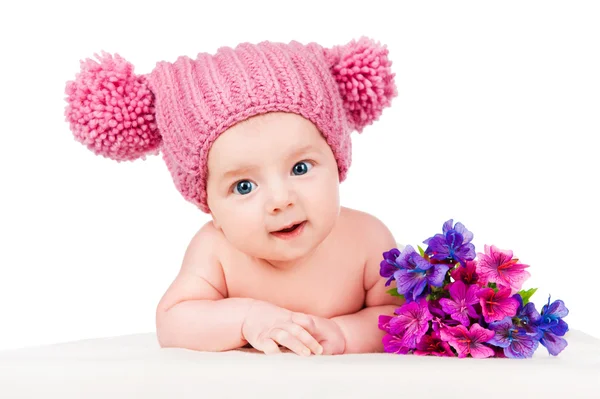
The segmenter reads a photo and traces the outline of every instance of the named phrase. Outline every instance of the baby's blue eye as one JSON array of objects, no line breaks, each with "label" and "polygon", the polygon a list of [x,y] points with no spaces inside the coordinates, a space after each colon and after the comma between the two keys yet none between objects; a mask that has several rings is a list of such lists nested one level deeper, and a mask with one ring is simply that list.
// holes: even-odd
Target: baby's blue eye
[{"label": "baby's blue eye", "polygon": [[296,172],[300,175],[304,174],[308,171],[308,167],[305,165],[309,165],[311,164],[305,161],[301,161],[296,164],[293,169],[295,173]]},{"label": "baby's blue eye", "polygon": [[243,195],[248,194],[251,190],[252,184],[250,181],[246,180],[242,180],[236,184],[234,188],[234,193],[236,189],[240,190],[238,192]]}]

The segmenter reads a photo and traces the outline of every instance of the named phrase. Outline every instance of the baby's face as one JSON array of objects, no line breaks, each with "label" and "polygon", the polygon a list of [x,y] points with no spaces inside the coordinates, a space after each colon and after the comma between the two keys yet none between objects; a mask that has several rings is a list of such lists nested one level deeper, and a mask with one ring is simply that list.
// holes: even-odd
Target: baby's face
[{"label": "baby's face", "polygon": [[[256,258],[279,262],[292,261],[311,252],[323,241],[333,228],[339,213],[339,179],[337,165],[330,147],[312,122],[296,114],[276,112],[255,116],[230,128],[219,136],[211,148],[208,159],[207,200],[214,223],[237,249]],[[286,241],[270,233],[279,230],[290,224],[307,220],[300,235]]]}]

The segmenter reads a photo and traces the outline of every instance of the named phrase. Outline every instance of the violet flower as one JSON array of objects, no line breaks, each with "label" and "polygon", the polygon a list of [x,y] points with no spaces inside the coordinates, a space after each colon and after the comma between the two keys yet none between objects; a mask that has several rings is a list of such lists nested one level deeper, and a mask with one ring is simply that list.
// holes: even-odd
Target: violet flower
[{"label": "violet flower", "polygon": [[452,327],[456,326],[460,324],[457,320],[451,319],[448,314],[444,311],[439,303],[440,300],[429,300],[428,305],[429,310],[433,317],[432,320],[432,331],[438,331],[446,327]]},{"label": "violet flower", "polygon": [[463,358],[470,354],[474,358],[486,358],[494,355],[494,350],[484,344],[494,337],[495,332],[482,327],[476,323],[469,329],[462,325],[446,328],[441,330],[441,336],[442,340],[447,341],[457,352],[459,358]]},{"label": "violet flower", "polygon": [[541,316],[536,309],[534,302],[529,302],[523,307],[523,300],[520,294],[516,294],[513,296],[519,303],[519,307],[516,314],[515,319],[515,325],[520,328],[522,328],[529,334],[533,335],[537,335],[539,331],[539,324]]},{"label": "violet flower", "polygon": [[449,261],[453,263],[458,262],[464,267],[467,261],[475,259],[476,255],[474,246],[471,242],[473,238],[473,234],[465,228],[464,224],[457,222],[452,228],[453,218],[444,223],[443,228],[443,234],[438,234],[423,241],[428,247],[425,252],[432,259],[440,261]]},{"label": "violet flower", "polygon": [[505,317],[508,316],[512,317],[516,315],[517,310],[519,306],[519,302],[514,298],[510,296],[510,288],[499,289],[497,293],[491,288],[483,288],[477,294],[480,299],[480,303],[485,322],[489,323],[494,321],[501,320]]},{"label": "violet flower", "polygon": [[407,302],[417,301],[421,297],[428,285],[439,287],[443,285],[444,279],[449,268],[447,264],[432,264],[415,251],[409,244],[398,258],[397,262],[400,267],[394,274],[397,285],[397,292],[404,295]]},{"label": "violet flower", "polygon": [[470,323],[469,316],[476,319],[478,316],[472,305],[473,305],[479,302],[477,294],[480,288],[476,285],[467,286],[460,280],[450,284],[449,292],[452,299],[445,298],[441,298],[440,301],[443,311],[450,315],[451,318],[458,321],[463,325],[468,327]]},{"label": "violet flower", "polygon": [[517,258],[513,259],[513,252],[510,250],[503,250],[499,249],[493,245],[488,247],[487,243],[484,247],[486,253],[478,253],[479,259],[477,266],[477,270],[483,283],[491,282],[496,283],[498,287],[510,287],[513,294],[520,290],[524,281],[530,277],[530,273],[523,269],[530,267],[527,265],[519,263]]},{"label": "violet flower", "polygon": [[505,356],[511,358],[531,358],[539,345],[539,339],[541,334],[537,333],[532,335],[528,334],[524,329],[516,327],[513,323],[511,317],[506,316],[503,320],[493,322],[489,324],[489,329],[495,332],[494,336],[488,343],[503,348]]},{"label": "violet flower", "polygon": [[540,316],[539,327],[542,334],[540,342],[548,351],[551,355],[556,356],[568,345],[566,340],[561,336],[564,336],[568,330],[568,324],[561,319],[568,314],[568,310],[565,306],[562,300],[557,300],[550,304],[550,296],[547,304],[543,306]]},{"label": "violet flower", "polygon": [[385,284],[386,288],[394,280],[393,273],[400,268],[396,262],[396,258],[400,255],[400,251],[396,248],[394,248],[389,251],[383,252],[384,259],[380,262],[380,277],[389,277]]}]

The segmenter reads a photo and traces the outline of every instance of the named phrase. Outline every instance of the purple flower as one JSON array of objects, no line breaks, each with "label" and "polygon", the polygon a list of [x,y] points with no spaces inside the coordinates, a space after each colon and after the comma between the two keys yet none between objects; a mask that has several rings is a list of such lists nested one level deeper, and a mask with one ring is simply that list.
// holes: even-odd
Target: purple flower
[{"label": "purple flower", "polygon": [[444,298],[440,299],[440,304],[442,307],[443,311],[450,315],[451,318],[458,321],[465,326],[469,327],[470,321],[469,316],[475,318],[479,317],[472,306],[480,301],[476,294],[480,288],[476,285],[472,285],[468,287],[461,281],[456,281],[450,285],[449,291],[450,293],[451,299]]},{"label": "purple flower", "polygon": [[391,282],[394,278],[393,276],[394,272],[400,268],[396,262],[396,258],[400,255],[400,251],[396,248],[394,248],[389,251],[384,252],[383,255],[384,259],[380,263],[380,277],[389,277],[384,286],[389,286]]},{"label": "purple flower", "polygon": [[452,351],[449,344],[441,339],[439,331],[434,331],[430,334],[424,335],[421,340],[417,344],[416,349],[414,352],[415,355],[431,355],[441,357],[454,357],[455,355]]},{"label": "purple flower", "polygon": [[519,303],[519,307],[517,311],[516,318],[516,326],[524,329],[528,334],[533,335],[537,335],[539,331],[539,327],[540,315],[536,309],[534,303],[528,302],[524,307],[522,298],[518,293],[513,296]]},{"label": "purple flower", "polygon": [[477,295],[479,296],[483,314],[485,322],[489,323],[494,321],[501,320],[505,317],[508,316],[512,317],[516,315],[517,310],[519,306],[519,302],[514,298],[509,296],[511,291],[510,288],[501,289],[496,292],[491,288],[484,288],[479,291]]},{"label": "purple flower", "polygon": [[568,310],[565,306],[562,300],[554,301],[551,305],[549,296],[548,302],[549,303],[543,306],[539,322],[539,327],[542,334],[540,342],[548,351],[551,355],[556,356],[568,345],[566,340],[561,336],[564,336],[568,330],[568,324],[561,319],[568,314]]},{"label": "purple flower", "polygon": [[419,254],[409,245],[408,245],[397,260],[400,269],[393,274],[397,284],[397,292],[404,295],[407,302],[410,302],[418,300],[428,285],[439,287],[443,285],[444,279],[450,266],[443,264],[433,264]]},{"label": "purple flower", "polygon": [[423,241],[428,247],[425,252],[428,255],[433,259],[440,261],[446,261],[459,262],[463,267],[466,266],[466,261],[470,260],[474,260],[476,255],[474,246],[471,242],[473,235],[470,231],[468,231],[462,223],[458,222],[452,228],[453,218],[444,223],[443,228],[443,234],[438,234]]},{"label": "purple flower", "polygon": [[528,334],[524,329],[520,329],[513,325],[512,318],[508,316],[501,320],[493,322],[489,324],[489,329],[495,332],[494,336],[488,343],[503,348],[505,356],[511,358],[531,358],[539,345],[539,339],[541,334],[537,333],[533,335]]},{"label": "purple flower", "polygon": [[494,355],[494,350],[484,344],[494,337],[495,333],[493,331],[486,329],[476,323],[468,330],[465,326],[461,325],[447,328],[441,330],[441,336],[442,340],[447,341],[457,352],[459,358],[463,358],[470,354],[474,358],[486,358]]},{"label": "purple flower", "polygon": [[444,312],[438,300],[430,300],[428,303],[429,310],[433,317],[432,322],[432,327],[433,331],[438,331],[446,327],[452,327],[456,326],[461,323],[455,320],[450,319],[446,312]]},{"label": "purple flower", "polygon": [[569,311],[565,306],[563,300],[557,300],[551,303],[550,302],[550,295],[547,304],[542,307],[539,323],[539,327],[543,330],[548,330],[558,336],[564,336],[568,330],[568,325],[562,318],[567,316]]},{"label": "purple flower", "polygon": [[423,299],[417,302],[406,303],[394,312],[398,315],[389,321],[389,329],[391,334],[401,337],[401,345],[408,348],[415,348],[416,344],[427,331],[429,327],[429,322],[432,318],[425,300]]}]

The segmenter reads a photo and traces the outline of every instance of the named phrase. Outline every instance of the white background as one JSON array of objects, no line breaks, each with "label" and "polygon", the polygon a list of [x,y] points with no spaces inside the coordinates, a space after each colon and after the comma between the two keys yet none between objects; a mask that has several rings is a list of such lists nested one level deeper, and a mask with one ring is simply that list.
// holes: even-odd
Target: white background
[{"label": "white background", "polygon": [[241,2],[129,3],[123,1],[4,3],[0,6],[0,114],[1,120],[0,195],[0,349],[153,331],[155,306],[178,271],[189,239],[208,218],[179,195],[161,157],[121,164],[95,155],[74,140],[64,117],[64,86],[79,70],[79,61],[103,50],[119,54],[134,64],[136,73],[148,74],[159,60],[174,62],[180,54],[190,56],[247,41],[316,41],[328,47],[366,35],[388,45],[400,94],[378,122],[353,137],[353,160],[348,179],[340,185],[342,205],[372,213],[386,223],[400,243],[416,245],[440,231],[445,220],[462,221],[474,234],[474,245],[481,252],[485,243],[512,250],[533,275],[524,286],[540,288],[532,299],[540,308],[550,295],[564,300],[571,313],[566,319],[570,327],[600,337],[597,289],[599,282],[598,148],[600,93],[600,12],[596,2],[518,1],[491,2],[473,1],[404,2],[362,1]]}]

